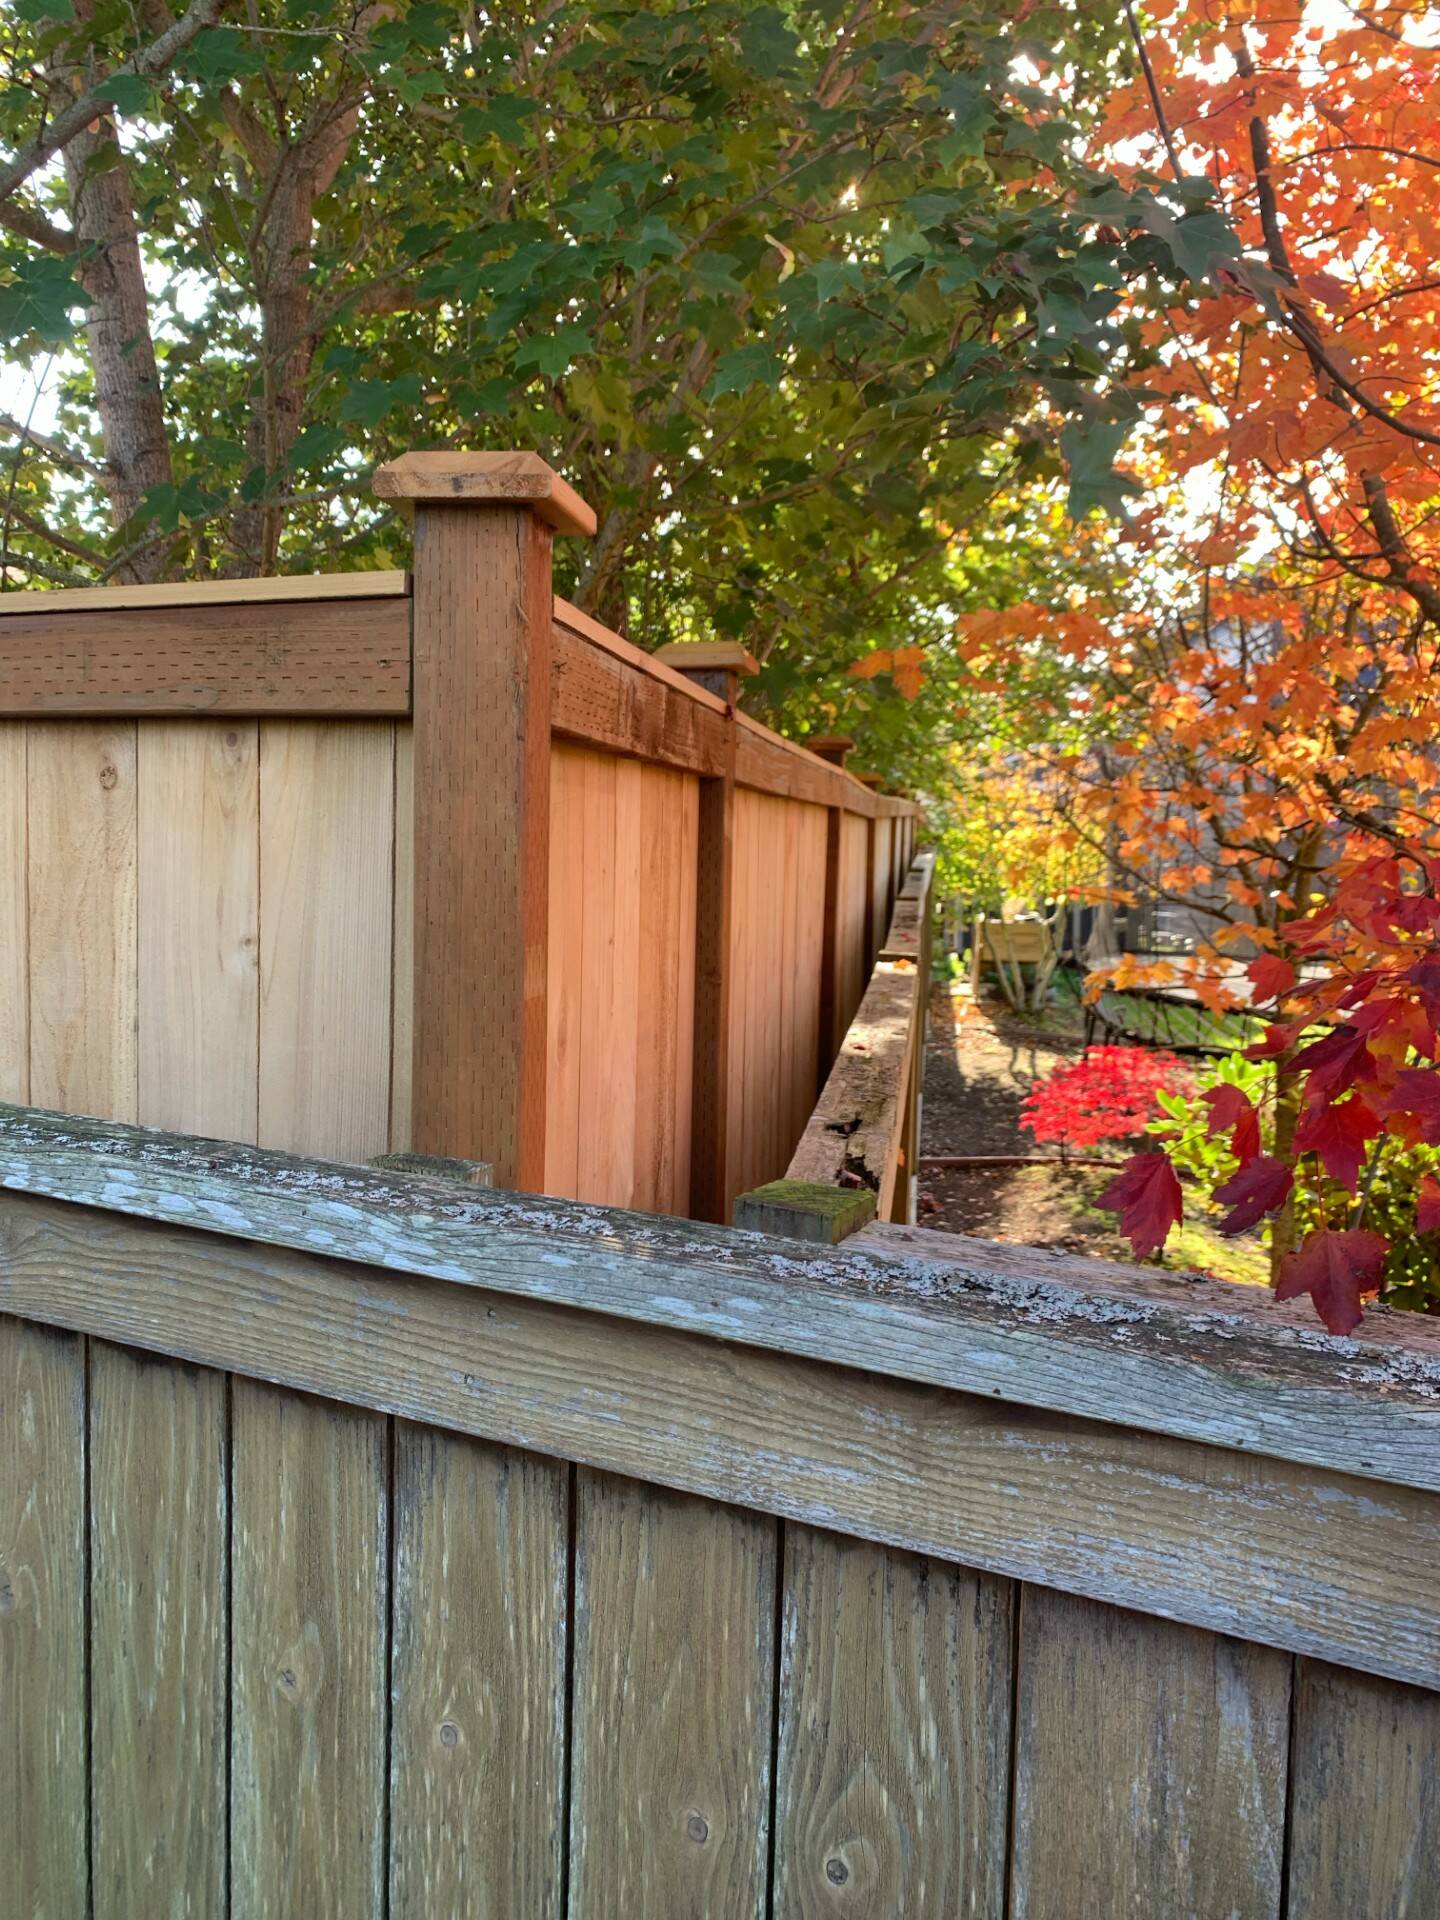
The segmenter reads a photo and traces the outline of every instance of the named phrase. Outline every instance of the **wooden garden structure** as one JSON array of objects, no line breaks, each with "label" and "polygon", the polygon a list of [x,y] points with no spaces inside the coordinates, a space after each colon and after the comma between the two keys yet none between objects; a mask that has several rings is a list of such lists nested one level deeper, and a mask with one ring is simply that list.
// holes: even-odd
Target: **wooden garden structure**
[{"label": "wooden garden structure", "polygon": [[592,511],[533,454],[409,455],[379,472],[376,491],[414,510],[414,572],[0,595],[0,1098],[354,1161],[410,1149],[490,1162],[501,1185],[724,1221],[737,1193],[783,1173],[866,984],[913,846],[917,810],[756,724],[735,707],[743,649],[709,644],[652,657],[551,594],[551,540],[594,531]]},{"label": "wooden garden structure", "polygon": [[762,1920],[854,1915],[1022,1920],[1427,1920],[1440,1910],[1440,1342],[1423,1318],[1377,1312],[1344,1341],[1264,1293],[872,1224],[837,1248],[11,1109],[0,1121],[0,1874],[7,1913],[56,1920],[481,1920]]}]

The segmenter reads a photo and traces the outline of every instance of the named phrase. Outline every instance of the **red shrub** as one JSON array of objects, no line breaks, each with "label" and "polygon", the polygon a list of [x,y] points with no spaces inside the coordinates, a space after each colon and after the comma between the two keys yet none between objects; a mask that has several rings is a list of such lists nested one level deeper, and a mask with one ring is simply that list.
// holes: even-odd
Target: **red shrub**
[{"label": "red shrub", "polygon": [[1188,1070],[1174,1054],[1137,1046],[1092,1046],[1077,1061],[1061,1067],[1035,1083],[1022,1108],[1020,1124],[1030,1130],[1038,1142],[1061,1142],[1074,1149],[1085,1149],[1107,1141],[1138,1137],[1155,1114],[1159,1091],[1178,1091],[1187,1084]]}]

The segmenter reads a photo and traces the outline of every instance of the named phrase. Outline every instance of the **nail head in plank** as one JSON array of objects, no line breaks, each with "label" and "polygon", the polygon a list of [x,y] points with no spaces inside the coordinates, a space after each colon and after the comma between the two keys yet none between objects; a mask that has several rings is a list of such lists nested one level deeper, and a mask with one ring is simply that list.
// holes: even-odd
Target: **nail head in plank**
[{"label": "nail head in plank", "polygon": [[849,1915],[961,1915],[1001,1920],[1004,1904],[1010,1728],[1013,1587],[1008,1581],[800,1526],[786,1528],[776,1816],[776,1905],[787,1920],[836,1920]]},{"label": "nail head in plank", "polygon": [[561,1463],[400,1421],[395,1434],[390,1920],[487,1920],[498,1915],[557,1920],[561,1913],[566,1706],[568,1472]]},{"label": "nail head in plank", "polygon": [[680,1915],[759,1920],[765,1909],[773,1687],[776,1527],[768,1518],[582,1468],[578,1481],[575,1590],[575,1660],[570,1913],[574,1920],[673,1920]]}]

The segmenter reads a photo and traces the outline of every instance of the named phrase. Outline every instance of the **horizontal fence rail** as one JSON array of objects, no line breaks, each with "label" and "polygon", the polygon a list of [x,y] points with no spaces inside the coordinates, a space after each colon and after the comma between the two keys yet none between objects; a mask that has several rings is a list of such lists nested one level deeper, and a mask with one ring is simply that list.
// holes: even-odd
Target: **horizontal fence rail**
[{"label": "horizontal fence rail", "polygon": [[1418,1317],[1382,1313],[1342,1341],[1264,1294],[873,1225],[835,1248],[13,1109],[0,1124],[0,1876],[19,1912],[364,1915],[744,1916],[839,1911],[847,1887],[876,1914],[1114,1915],[1429,1913],[1440,1894],[1440,1594],[1440,1336]]},{"label": "horizontal fence rail", "polygon": [[0,595],[0,1097],[357,1161],[404,1150],[488,1161],[503,1185],[724,1221],[738,1192],[785,1170],[877,953],[916,830],[917,809],[736,712],[736,673],[713,668],[717,642],[656,658],[552,594],[551,541],[594,518],[534,455],[408,456],[376,479],[415,514],[415,572]]}]

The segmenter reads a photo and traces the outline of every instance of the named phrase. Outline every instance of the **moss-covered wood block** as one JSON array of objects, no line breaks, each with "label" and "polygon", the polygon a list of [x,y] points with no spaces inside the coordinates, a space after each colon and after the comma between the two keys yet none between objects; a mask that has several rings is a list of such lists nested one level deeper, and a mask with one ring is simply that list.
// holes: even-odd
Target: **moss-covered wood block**
[{"label": "moss-covered wood block", "polygon": [[736,1197],[732,1222],[737,1228],[827,1244],[837,1244],[869,1223],[876,1216],[876,1195],[868,1186],[850,1187],[782,1179]]}]

